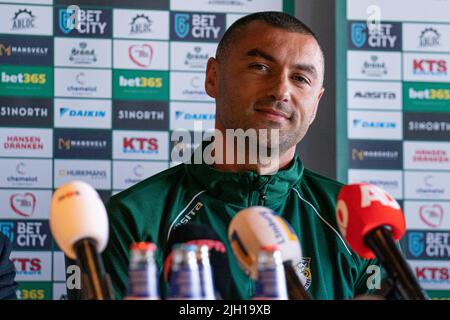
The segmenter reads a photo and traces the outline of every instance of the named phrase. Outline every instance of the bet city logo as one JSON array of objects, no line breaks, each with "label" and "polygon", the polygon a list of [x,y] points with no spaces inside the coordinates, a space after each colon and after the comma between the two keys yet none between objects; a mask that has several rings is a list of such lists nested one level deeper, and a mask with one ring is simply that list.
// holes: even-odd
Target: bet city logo
[{"label": "bet city logo", "polygon": [[10,197],[10,205],[12,210],[18,215],[22,217],[27,217],[25,218],[31,217],[34,213],[36,205],[36,196],[32,193],[28,192],[23,194],[19,193],[13,194]]},{"label": "bet city logo", "polygon": [[128,50],[128,55],[131,61],[137,66],[145,68],[150,66],[152,62],[154,53],[153,47],[149,44],[144,44],[140,45],[131,45]]}]

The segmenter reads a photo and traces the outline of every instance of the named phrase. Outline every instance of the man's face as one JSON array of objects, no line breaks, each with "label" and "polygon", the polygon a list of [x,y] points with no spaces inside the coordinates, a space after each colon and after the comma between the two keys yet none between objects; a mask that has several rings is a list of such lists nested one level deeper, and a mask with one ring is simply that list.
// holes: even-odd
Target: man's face
[{"label": "man's face", "polygon": [[212,59],[208,62],[206,81],[206,90],[210,96],[216,99],[216,127],[223,129],[279,129],[280,142],[278,147],[281,153],[295,146],[304,136],[315,117],[319,101],[323,93],[323,64],[321,51],[314,37],[273,27],[265,23],[257,21],[250,24],[239,34],[236,42],[232,45],[223,61]]}]

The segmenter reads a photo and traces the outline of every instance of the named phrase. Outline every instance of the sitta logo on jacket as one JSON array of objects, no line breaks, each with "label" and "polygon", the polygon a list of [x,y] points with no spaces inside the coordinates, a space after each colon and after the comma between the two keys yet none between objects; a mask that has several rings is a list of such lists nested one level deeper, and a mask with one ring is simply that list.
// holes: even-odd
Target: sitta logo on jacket
[{"label": "sitta logo on jacket", "polygon": [[174,40],[197,41],[219,41],[225,31],[225,14],[213,13],[199,13],[171,12],[171,19],[172,23],[171,38]]},{"label": "sitta logo on jacket", "polygon": [[350,32],[351,36],[350,43],[350,48],[355,49],[390,50],[399,50],[402,42],[401,37],[401,23],[382,23],[368,27],[368,24],[364,21],[359,21],[355,22],[349,22]]}]

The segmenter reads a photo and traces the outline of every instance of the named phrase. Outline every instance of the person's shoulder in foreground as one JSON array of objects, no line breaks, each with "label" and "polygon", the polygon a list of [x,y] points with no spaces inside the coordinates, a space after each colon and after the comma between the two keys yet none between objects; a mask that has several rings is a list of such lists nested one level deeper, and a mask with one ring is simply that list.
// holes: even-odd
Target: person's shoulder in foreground
[{"label": "person's shoulder in foreground", "polygon": [[11,248],[11,244],[8,238],[1,233],[0,234],[0,299],[13,300],[17,299],[16,293],[17,285],[15,281],[15,276],[16,274],[14,265],[10,258]]}]

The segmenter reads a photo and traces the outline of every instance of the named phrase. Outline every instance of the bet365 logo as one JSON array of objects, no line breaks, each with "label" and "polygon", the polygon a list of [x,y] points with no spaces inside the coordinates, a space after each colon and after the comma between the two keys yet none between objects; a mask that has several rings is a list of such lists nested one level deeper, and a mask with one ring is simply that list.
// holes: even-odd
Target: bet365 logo
[{"label": "bet365 logo", "polygon": [[3,71],[2,70],[0,79],[1,83],[24,84],[40,84],[38,85],[46,84],[47,80],[46,78],[46,74],[40,73],[21,73],[23,72],[16,73],[10,73]]}]

